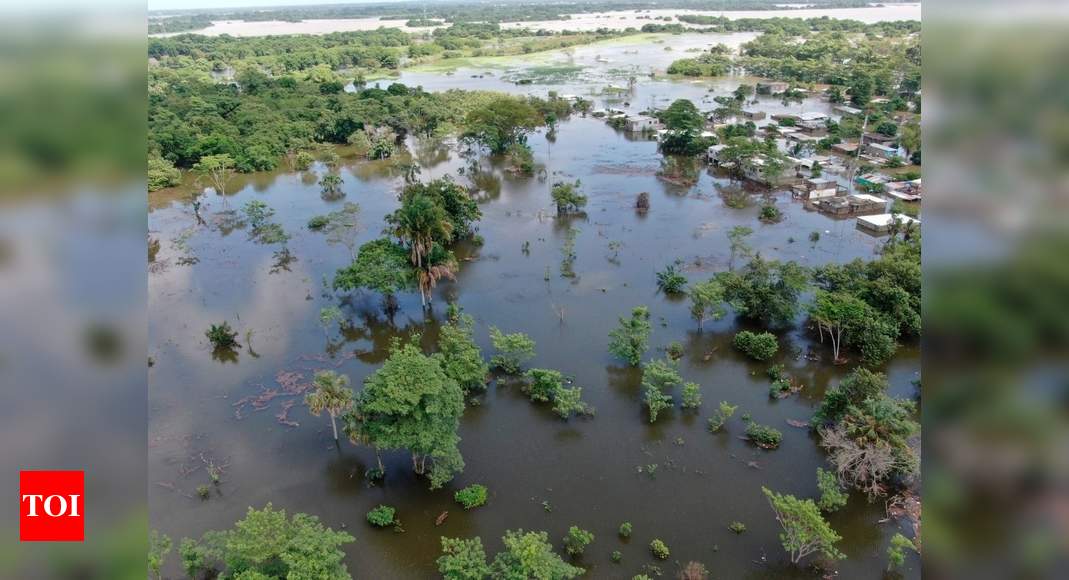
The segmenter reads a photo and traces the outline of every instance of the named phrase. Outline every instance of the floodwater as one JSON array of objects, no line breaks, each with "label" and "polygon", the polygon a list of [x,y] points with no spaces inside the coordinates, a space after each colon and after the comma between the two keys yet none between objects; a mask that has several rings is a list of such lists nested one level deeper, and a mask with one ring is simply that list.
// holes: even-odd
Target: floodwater
[{"label": "floodwater", "polygon": [[[591,31],[601,28],[623,29],[630,27],[639,28],[648,23],[664,24],[669,22],[655,18],[668,16],[676,23],[675,16],[686,14],[725,16],[731,19],[789,17],[806,18],[826,16],[833,18],[857,20],[868,23],[888,21],[921,19],[921,4],[895,4],[860,8],[820,9],[799,8],[778,10],[714,11],[671,9],[632,11],[613,11],[571,15],[571,19],[502,23],[503,28],[527,28],[533,30],[543,29],[549,31]],[[425,27],[409,28],[405,26],[406,20],[382,20],[377,17],[347,19],[310,19],[297,22],[281,21],[253,21],[229,20],[213,21],[212,25],[194,33],[208,36],[229,35],[238,37],[295,34],[324,34],[335,32],[374,30],[381,27],[399,28],[409,32],[425,32],[438,27]],[[182,33],[165,33],[157,36],[168,36]]]},{"label": "floodwater", "polygon": [[[677,562],[704,561],[716,578],[820,577],[788,565],[761,486],[805,497],[816,497],[815,469],[826,464],[814,437],[787,420],[807,421],[825,391],[850,370],[829,364],[830,352],[800,326],[782,334],[778,360],[805,386],[800,394],[782,400],[769,400],[765,365],[744,360],[731,346],[731,337],[743,326],[733,315],[708,323],[703,333],[690,318],[686,301],[658,294],[654,273],[678,258],[696,282],[729,267],[728,230],[742,224],[755,229],[750,242],[766,259],[795,260],[806,266],[873,258],[880,241],[855,229],[854,220],[837,220],[807,210],[782,190],[770,194],[787,218],[769,226],[756,219],[762,196],[703,170],[693,188],[671,185],[655,176],[661,160],[655,142],[629,137],[593,117],[563,121],[554,142],[537,133],[529,138],[548,179],[514,177],[484,159],[478,178],[484,243],[456,248],[463,265],[456,281],[439,284],[431,311],[422,312],[417,293],[400,296],[400,310],[389,319],[375,294],[334,295],[324,289],[336,269],[349,264],[349,251],[306,229],[309,218],[341,207],[342,201],[323,201],[316,184],[319,165],[304,173],[281,171],[235,177],[225,203],[211,192],[200,210],[208,225],[197,225],[188,198],[194,183],[150,195],[149,235],[162,243],[150,276],[149,502],[153,527],[176,539],[228,527],[250,507],[270,503],[317,516],[334,529],[345,527],[357,540],[346,547],[348,568],[357,578],[435,578],[440,536],[480,536],[492,554],[506,529],[546,530],[557,545],[570,524],[593,531],[597,538],[578,563],[590,578],[628,578],[658,563],[668,576],[676,572]],[[526,332],[537,342],[537,356],[528,366],[559,369],[583,388],[583,399],[596,408],[596,416],[566,422],[528,400],[514,383],[495,380],[461,420],[462,451],[467,468],[454,482],[433,493],[413,474],[403,451],[385,455],[388,477],[370,487],[361,477],[374,464],[374,453],[344,441],[338,449],[331,440],[329,419],[311,416],[298,397],[284,394],[322,368],[348,374],[355,388],[383,362],[391,337],[418,333],[431,349],[449,300],[476,319],[476,342],[491,356],[487,327]],[[518,85],[507,74],[534,74],[534,67],[402,73],[401,80],[433,90],[483,87],[542,95],[549,90],[594,95],[598,105],[637,109],[683,97],[711,109],[711,97],[738,86],[739,78],[700,82],[650,80],[639,76],[632,92],[610,98],[600,93],[608,84],[621,83],[613,68],[627,57],[641,66],[662,66],[662,44],[599,49],[603,62],[548,82]],[[640,373],[621,364],[606,349],[608,331],[636,305],[649,305],[653,324],[650,359],[675,340],[684,344],[683,379],[701,384],[704,404],[698,414],[675,409],[649,425],[641,403]],[[886,522],[883,505],[856,495],[830,520],[848,557],[838,565],[842,578],[880,578],[886,566],[886,544],[899,525]],[[346,201],[360,204],[360,244],[379,236],[402,179],[389,162],[363,162],[343,157],[341,172]],[[291,236],[288,254],[279,245],[259,245],[222,216],[226,210],[259,199],[276,210],[275,218]],[[409,143],[413,159],[422,167],[422,180],[451,175],[470,184],[471,171],[458,175],[467,164],[449,143]],[[550,182],[579,179],[589,200],[585,215],[555,218],[549,196]],[[920,352],[909,344],[886,367],[894,395],[912,396]],[[743,412],[785,433],[781,449],[761,451],[740,438]],[[214,356],[203,334],[210,324],[226,320],[240,333],[237,356]],[[379,503],[396,506],[405,533],[370,528],[364,514]],[[454,491],[473,482],[489,486],[487,506],[465,512],[452,499]],[[740,406],[722,433],[709,434],[705,422],[719,401]],[[562,246],[575,229],[575,278],[560,276]],[[201,501],[194,489],[209,482],[206,462],[224,466],[221,484]],[[320,308],[339,305],[347,321],[326,331],[317,323]],[[663,563],[653,560],[647,545],[654,537],[669,544],[673,558]],[[632,208],[638,192],[650,192],[651,211],[638,215]],[[631,541],[620,541],[615,530],[625,520],[635,525]],[[274,388],[284,393],[262,404],[241,403]],[[920,578],[919,560],[911,554],[904,577]],[[821,101],[791,104],[792,110],[824,110]],[[756,107],[772,112],[784,104],[765,99]],[[748,530],[739,536],[728,529],[741,520]],[[613,550],[624,553],[620,565],[610,561]],[[441,527],[434,521],[444,510],[450,513]]]}]

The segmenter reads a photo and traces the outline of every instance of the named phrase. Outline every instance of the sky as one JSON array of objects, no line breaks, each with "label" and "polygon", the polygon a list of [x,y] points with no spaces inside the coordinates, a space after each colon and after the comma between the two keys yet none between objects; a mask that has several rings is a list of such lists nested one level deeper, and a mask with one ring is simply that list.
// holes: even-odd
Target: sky
[{"label": "sky", "polygon": [[336,4],[354,4],[383,3],[401,0],[148,0],[147,5],[150,11],[184,9],[224,8],[247,7],[268,7]]}]

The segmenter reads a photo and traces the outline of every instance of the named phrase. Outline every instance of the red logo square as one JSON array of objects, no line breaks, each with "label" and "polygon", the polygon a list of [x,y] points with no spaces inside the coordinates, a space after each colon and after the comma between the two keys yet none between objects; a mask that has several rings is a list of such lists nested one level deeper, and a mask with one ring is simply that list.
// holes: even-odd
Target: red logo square
[{"label": "red logo square", "polygon": [[21,471],[19,492],[20,508],[20,541],[26,542],[33,541],[84,541],[84,471]]}]

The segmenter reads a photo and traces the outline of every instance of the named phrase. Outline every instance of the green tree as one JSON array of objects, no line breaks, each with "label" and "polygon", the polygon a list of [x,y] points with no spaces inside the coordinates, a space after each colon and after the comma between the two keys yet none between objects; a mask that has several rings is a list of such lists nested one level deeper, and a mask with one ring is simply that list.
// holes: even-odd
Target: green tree
[{"label": "green tree", "polygon": [[495,556],[491,569],[491,576],[496,580],[570,580],[578,577],[584,573],[584,569],[569,565],[554,552],[545,532],[525,532],[521,530],[508,530],[502,539],[506,549]]},{"label": "green tree", "polygon": [[702,400],[700,385],[693,382],[686,382],[683,386],[681,398],[682,399],[681,406],[685,409],[697,409],[701,406]]},{"label": "green tree", "polygon": [[871,310],[864,302],[850,295],[841,292],[833,293],[822,291],[818,291],[813,302],[809,307],[809,315],[817,325],[822,343],[826,332],[831,342],[834,361],[841,361],[840,350],[844,342],[849,343],[851,330],[855,330],[862,326],[874,316]]},{"label": "green tree", "polygon": [[535,343],[530,337],[523,333],[517,333],[505,334],[495,327],[490,327],[491,341],[496,352],[490,362],[491,366],[498,368],[509,374],[516,374],[524,363],[535,356]]},{"label": "green tree", "polygon": [[650,317],[648,308],[643,306],[633,308],[630,318],[619,317],[619,326],[610,332],[609,352],[614,355],[625,360],[632,366],[638,366],[648,347],[648,340],[651,330]]},{"label": "green tree", "polygon": [[341,187],[344,182],[341,176],[335,173],[328,173],[320,179],[319,184],[321,188],[321,194],[327,199],[335,199],[341,195]]},{"label": "green tree", "polygon": [[438,570],[445,580],[482,580],[488,577],[491,571],[481,539],[477,537],[469,539],[441,537],[442,555],[437,560]]},{"label": "green tree", "polygon": [[678,294],[683,292],[687,282],[687,278],[679,272],[677,264],[670,264],[663,270],[656,273],[658,289],[667,294]]},{"label": "green tree", "polygon": [[573,557],[582,555],[585,551],[586,547],[594,541],[595,537],[593,533],[573,525],[569,529],[563,540],[566,552]]},{"label": "green tree", "polygon": [[156,191],[163,188],[175,186],[181,184],[181,171],[175,167],[171,161],[162,158],[157,155],[153,155],[148,158],[147,177],[147,187],[148,191]]},{"label": "green tree", "polygon": [[736,257],[750,257],[753,252],[752,247],[747,243],[746,239],[753,234],[753,229],[747,226],[735,226],[726,234],[729,240],[731,256],[730,259],[729,269],[734,270],[734,265]]},{"label": "green tree", "polygon": [[581,182],[577,179],[574,183],[566,182],[559,182],[554,184],[551,191],[551,196],[556,207],[558,215],[562,215],[578,211],[586,205],[587,201],[587,197],[581,193],[580,188]]},{"label": "green tree", "polygon": [[227,205],[226,190],[226,186],[232,176],[235,163],[233,158],[229,154],[204,155],[193,167],[194,172],[198,173],[201,177],[207,179],[217,194],[223,198],[224,205]]},{"label": "green tree", "polygon": [[477,484],[473,484],[457,491],[454,495],[455,501],[463,506],[465,510],[471,509],[476,507],[480,507],[486,503],[488,496],[488,491],[485,485]]},{"label": "green tree", "polygon": [[363,288],[382,294],[386,300],[388,309],[393,309],[397,293],[413,287],[416,282],[415,270],[410,264],[407,250],[391,240],[382,238],[364,244],[360,247],[356,258],[350,266],[337,271],[332,284],[334,290],[348,291]]},{"label": "green tree", "polygon": [[793,262],[766,261],[758,254],[745,267],[741,273],[729,272],[719,274],[715,277],[722,285],[725,299],[739,314],[749,319],[759,321],[769,326],[783,326],[792,323],[798,310],[798,302],[801,292],[808,286],[809,274],[805,269]]},{"label": "green tree", "polygon": [[463,470],[463,461],[458,449],[460,439],[457,433],[464,407],[463,390],[441,367],[439,358],[425,355],[420,350],[417,336],[405,344],[395,338],[388,358],[378,370],[367,378],[353,410],[343,416],[346,434],[356,443],[366,443],[377,449],[407,449],[411,454],[413,469],[419,475],[428,474],[428,459],[432,462],[429,474],[431,489],[437,489]]},{"label": "green tree", "polygon": [[166,535],[153,530],[149,536],[148,551],[148,568],[150,575],[154,577],[158,580],[162,578],[161,573],[161,569],[166,557],[170,552],[172,548],[172,540]]},{"label": "green tree", "polygon": [[466,137],[487,148],[494,154],[504,153],[513,143],[525,143],[527,134],[544,123],[544,119],[532,105],[522,98],[503,95],[495,98],[487,103],[472,109],[465,120]]},{"label": "green tree", "polygon": [[888,571],[900,567],[905,564],[906,550],[918,551],[913,541],[900,533],[896,533],[891,539],[890,543],[887,549],[888,563]]},{"label": "green tree", "polygon": [[684,383],[678,372],[678,364],[670,359],[650,361],[643,366],[642,384],[644,391],[644,402],[648,409],[651,423],[655,422],[660,411],[669,408],[673,402],[672,397],[664,392]]},{"label": "green tree", "polygon": [[482,218],[482,213],[475,200],[464,188],[447,176],[425,183],[408,183],[402,192],[402,204],[406,197],[425,196],[442,209],[450,226],[448,236],[443,238],[434,238],[437,242],[445,244],[471,235],[473,225]]},{"label": "green tree", "polygon": [[718,320],[724,315],[725,311],[723,305],[723,289],[720,283],[715,277],[706,281],[692,285],[688,292],[691,302],[691,315],[698,323],[700,333],[703,329],[705,320],[709,319]]},{"label": "green tree", "polygon": [[456,381],[467,394],[485,389],[489,368],[483,357],[480,349],[473,339],[474,322],[471,316],[462,314],[450,323],[440,327],[438,345],[442,368],[449,377]]},{"label": "green tree", "polygon": [[548,402],[552,400],[557,392],[563,388],[563,376],[559,371],[548,369],[536,369],[529,369],[524,375],[528,380],[524,388],[528,395],[531,401],[540,402]]},{"label": "green tree", "polygon": [[800,500],[791,495],[780,495],[762,486],[762,490],[783,530],[780,536],[780,540],[792,563],[797,563],[811,554],[818,553],[829,559],[842,559],[846,557],[834,546],[841,538],[823,518],[816,504],[811,499]]},{"label": "green tree", "polygon": [[339,547],[354,540],[348,533],[335,531],[323,525],[315,516],[298,513],[287,519],[285,510],[277,510],[269,503],[261,511],[250,507],[245,518],[237,522],[232,530],[206,533],[199,544],[187,538],[182,541],[183,562],[187,572],[205,570],[217,564],[222,564],[222,578],[314,578],[328,580],[347,580],[351,578],[343,561],[345,555]]},{"label": "green tree", "polygon": [[353,391],[349,387],[350,381],[348,376],[331,370],[323,370],[315,373],[313,381],[315,390],[305,395],[305,403],[312,414],[318,416],[325,410],[330,416],[334,440],[338,440],[336,417],[350,409],[353,405]]},{"label": "green tree", "polygon": [[451,239],[453,225],[446,211],[430,196],[420,193],[402,196],[402,206],[386,217],[387,231],[407,245],[411,253],[411,263],[418,269],[423,268],[424,261],[431,252],[435,243],[446,243]]},{"label": "green tree", "polygon": [[842,489],[836,474],[818,467],[816,472],[817,478],[818,489],[821,495],[817,502],[818,507],[822,510],[828,512],[836,511],[846,505],[848,500],[848,496]]},{"label": "green tree", "polygon": [[774,334],[766,332],[757,333],[744,330],[737,333],[734,338],[734,346],[739,350],[756,360],[761,361],[766,361],[773,357],[778,350],[778,342]]}]

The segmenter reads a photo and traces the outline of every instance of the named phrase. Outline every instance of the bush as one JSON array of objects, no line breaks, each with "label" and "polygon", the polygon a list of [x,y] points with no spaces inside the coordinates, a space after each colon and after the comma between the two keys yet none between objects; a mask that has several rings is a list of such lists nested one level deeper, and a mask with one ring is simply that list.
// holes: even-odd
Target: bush
[{"label": "bush", "polygon": [[566,214],[572,212],[578,211],[586,205],[587,199],[580,191],[580,181],[578,180],[573,183],[559,182],[553,185],[551,192],[551,196],[559,214]]},{"label": "bush", "polygon": [[678,341],[674,341],[670,343],[666,349],[668,356],[674,360],[677,360],[683,357],[684,353],[684,348],[682,344]]},{"label": "bush", "polygon": [[628,538],[632,535],[633,527],[630,522],[623,522],[619,527],[618,533],[620,537],[624,538]]},{"label": "bush", "polygon": [[688,382],[684,384],[681,397],[682,401],[682,407],[685,409],[697,409],[701,406],[702,398],[699,384],[692,382]]},{"label": "bush", "polygon": [[667,560],[670,556],[670,551],[667,545],[661,539],[654,539],[650,544],[650,548],[653,556],[661,560]]},{"label": "bush", "polygon": [[196,491],[198,496],[203,500],[207,500],[209,498],[211,489],[208,485],[204,484],[197,487]]},{"label": "bush", "polygon": [[225,321],[219,325],[212,324],[205,334],[214,348],[230,348],[238,345],[236,339],[238,333],[232,330],[228,322]]},{"label": "bush", "polygon": [[377,527],[386,527],[394,524],[396,510],[392,507],[384,505],[380,505],[369,511],[366,515],[367,521],[371,524]]},{"label": "bush", "polygon": [[617,563],[619,563],[622,559],[622,553],[618,550],[614,550],[611,554],[611,558],[612,562]]},{"label": "bush", "polygon": [[709,430],[714,433],[719,431],[727,420],[732,417],[738,406],[731,405],[725,401],[720,402],[718,410],[714,414],[708,421]]},{"label": "bush", "polygon": [[823,511],[829,512],[833,512],[843,507],[847,504],[848,498],[847,494],[843,492],[836,474],[817,467],[817,476],[818,488],[821,494],[817,502],[818,507]]},{"label": "bush", "polygon": [[168,160],[157,156],[153,156],[148,158],[147,181],[147,187],[148,191],[155,191],[167,187],[175,186],[181,184],[181,172]]},{"label": "bush", "polygon": [[647,212],[650,208],[650,203],[649,196],[648,192],[642,192],[638,194],[636,199],[635,208],[640,212]]},{"label": "bush", "polygon": [[492,344],[497,353],[490,359],[491,366],[499,368],[510,375],[518,372],[522,364],[534,356],[535,343],[530,337],[523,333],[505,334],[495,327],[491,327],[490,332]]},{"label": "bush", "polygon": [[304,171],[309,169],[314,161],[314,156],[310,153],[306,151],[302,151],[297,153],[294,164],[296,170],[300,171]]},{"label": "bush", "polygon": [[321,230],[329,224],[329,218],[325,215],[318,215],[310,218],[307,224],[308,229],[313,230]]},{"label": "bush", "polygon": [[564,536],[563,540],[566,552],[572,556],[581,556],[584,552],[586,547],[594,541],[595,537],[593,533],[573,525],[569,529],[568,533]]},{"label": "bush", "polygon": [[648,339],[651,328],[648,308],[640,306],[632,309],[631,318],[619,318],[619,325],[609,333],[610,340],[608,348],[611,353],[625,360],[632,366],[637,366],[648,347]]},{"label": "bush", "polygon": [[771,449],[777,448],[780,444],[782,439],[782,433],[777,429],[754,422],[750,422],[747,427],[746,432],[747,437],[753,442],[762,448]]},{"label": "bush", "polygon": [[456,502],[460,504],[467,510],[484,505],[487,501],[488,495],[488,491],[486,486],[479,484],[472,484],[456,492],[454,496]]},{"label": "bush", "polygon": [[737,534],[741,534],[745,532],[747,528],[743,523],[738,521],[734,521],[728,526],[731,531]]},{"label": "bush", "polygon": [[762,361],[768,360],[774,356],[778,350],[778,342],[774,334],[766,332],[756,333],[744,330],[736,334],[734,338],[734,345],[736,348],[755,360]]},{"label": "bush", "polygon": [[657,273],[657,285],[660,290],[667,294],[679,294],[683,293],[688,281],[686,277],[679,272],[676,264],[670,264],[663,270]]},{"label": "bush", "polygon": [[783,217],[782,213],[775,205],[768,204],[761,207],[759,215],[759,219],[764,222],[775,223],[781,221]]}]

